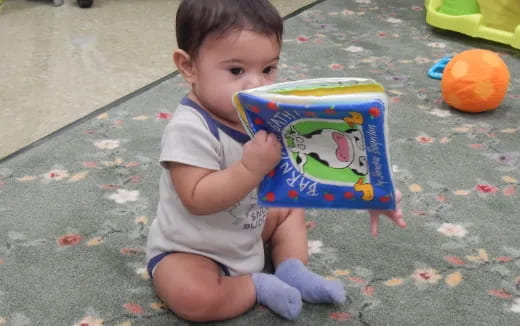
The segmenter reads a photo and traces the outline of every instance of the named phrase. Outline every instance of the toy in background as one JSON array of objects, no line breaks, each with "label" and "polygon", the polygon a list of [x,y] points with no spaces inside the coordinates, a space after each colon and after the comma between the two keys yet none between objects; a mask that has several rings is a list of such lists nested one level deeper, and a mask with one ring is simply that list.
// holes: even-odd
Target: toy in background
[{"label": "toy in background", "polygon": [[93,3],[93,0],[77,0],[78,5],[82,8],[88,8],[92,7]]},{"label": "toy in background", "polygon": [[474,37],[482,38],[510,45],[516,48],[520,48],[520,0],[425,0],[426,12],[426,22],[432,26],[462,33]]},{"label": "toy in background", "polygon": [[[77,0],[77,3],[80,8],[88,8],[92,7],[93,3],[93,0]],[[64,4],[64,0],[53,0],[55,6],[60,6]]]},{"label": "toy in background", "polygon": [[275,169],[262,180],[258,192],[259,202],[265,206],[366,209],[396,209],[396,194],[391,177],[386,133],[387,109],[387,98],[381,85],[370,79],[352,78],[331,78],[329,79],[313,79],[276,84],[239,92],[234,95],[233,102],[238,111],[245,128],[251,136],[260,130],[265,130],[276,135],[282,145],[282,159]]},{"label": "toy in background", "polygon": [[449,56],[442,59],[430,69],[429,73],[430,77],[437,79],[441,79],[441,87],[443,99],[449,105],[459,110],[467,112],[481,112],[497,109],[503,100],[508,90],[510,75],[508,68],[502,59],[495,53],[489,50],[477,49],[472,49],[460,53],[452,57]]}]

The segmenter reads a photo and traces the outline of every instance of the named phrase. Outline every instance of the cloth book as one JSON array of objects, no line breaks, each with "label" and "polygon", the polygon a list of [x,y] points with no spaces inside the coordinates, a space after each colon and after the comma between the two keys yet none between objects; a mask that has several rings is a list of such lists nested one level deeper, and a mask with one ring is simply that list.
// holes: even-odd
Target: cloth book
[{"label": "cloth book", "polygon": [[282,145],[282,158],[278,165],[261,181],[258,191],[258,200],[261,205],[283,207],[333,208],[360,209],[395,209],[395,190],[391,176],[387,129],[388,101],[383,86],[371,79],[357,78],[323,78],[280,83],[238,92],[233,97],[233,103],[247,132],[252,136],[261,129],[275,134]]}]

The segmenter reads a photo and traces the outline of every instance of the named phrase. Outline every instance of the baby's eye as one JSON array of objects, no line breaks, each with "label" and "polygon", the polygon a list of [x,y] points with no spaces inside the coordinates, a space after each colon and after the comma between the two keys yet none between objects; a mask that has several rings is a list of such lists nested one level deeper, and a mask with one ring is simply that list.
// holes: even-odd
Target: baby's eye
[{"label": "baby's eye", "polygon": [[232,73],[231,74],[235,75],[239,75],[243,73],[244,71],[244,69],[240,68],[231,68],[228,70]]},{"label": "baby's eye", "polygon": [[277,68],[276,66],[268,66],[270,67],[266,67],[263,71],[264,74],[270,74],[274,72]]}]

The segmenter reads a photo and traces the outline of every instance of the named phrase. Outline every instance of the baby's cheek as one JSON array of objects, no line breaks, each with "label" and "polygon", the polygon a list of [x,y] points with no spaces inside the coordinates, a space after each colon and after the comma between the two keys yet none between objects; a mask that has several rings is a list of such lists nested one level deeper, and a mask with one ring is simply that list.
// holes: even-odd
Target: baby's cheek
[{"label": "baby's cheek", "polygon": [[277,82],[278,77],[276,73],[272,73],[274,74],[270,74],[268,78],[267,78],[265,83],[264,86],[270,85],[275,83],[276,82]]}]

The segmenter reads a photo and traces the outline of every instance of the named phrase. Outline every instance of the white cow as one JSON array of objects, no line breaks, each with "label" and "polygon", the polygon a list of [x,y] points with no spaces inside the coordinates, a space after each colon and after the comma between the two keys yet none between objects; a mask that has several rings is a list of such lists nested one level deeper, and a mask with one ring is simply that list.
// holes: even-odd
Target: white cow
[{"label": "white cow", "polygon": [[338,169],[349,168],[359,175],[365,175],[368,173],[364,139],[360,131],[356,129],[348,130],[344,132],[333,129],[320,129],[307,134],[301,134],[291,125],[286,135],[288,138],[292,139],[294,145],[289,147],[290,152],[297,153],[296,161],[298,165],[300,172],[303,173],[303,168],[307,161],[308,157],[312,157],[323,164],[329,167]]}]

